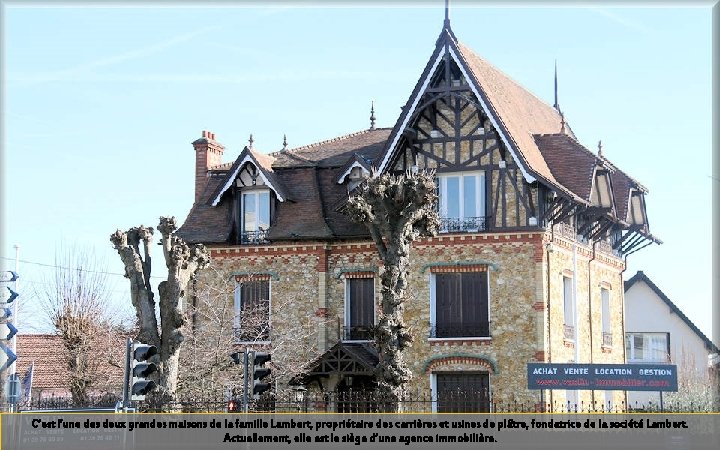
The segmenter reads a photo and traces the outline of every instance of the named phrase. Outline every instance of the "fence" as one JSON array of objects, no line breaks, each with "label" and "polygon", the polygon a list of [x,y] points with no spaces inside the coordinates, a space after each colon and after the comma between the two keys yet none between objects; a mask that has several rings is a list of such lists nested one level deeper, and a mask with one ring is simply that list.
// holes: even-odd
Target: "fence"
[{"label": "fence", "polygon": [[[622,402],[612,404],[601,402],[587,403],[515,401],[496,400],[502,398],[496,391],[491,397],[487,391],[454,391],[445,393],[441,398],[434,397],[427,392],[409,393],[398,402],[401,412],[426,413],[447,412],[526,413],[615,413],[638,412],[711,412],[712,408],[706,404],[681,403],[665,402],[662,406],[656,403],[640,404],[626,404]],[[292,391],[279,394],[263,394],[258,400],[249,403],[249,412],[344,413],[394,412],[395,402],[376,390],[348,390],[340,392]],[[142,412],[172,411],[177,412],[243,412],[242,398],[229,396],[223,393],[209,393],[202,397],[179,397],[174,403],[140,402],[134,405]],[[121,396],[105,395],[101,397],[92,397],[88,403],[75,404],[71,398],[53,397],[18,405],[18,410],[49,410],[83,408],[113,408]]]}]

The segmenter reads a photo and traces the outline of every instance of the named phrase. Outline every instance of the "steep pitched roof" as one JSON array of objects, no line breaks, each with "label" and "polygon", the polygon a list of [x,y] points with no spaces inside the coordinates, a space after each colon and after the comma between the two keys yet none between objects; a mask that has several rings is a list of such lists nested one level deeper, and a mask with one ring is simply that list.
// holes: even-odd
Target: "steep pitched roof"
[{"label": "steep pitched roof", "polygon": [[225,196],[217,206],[210,206],[212,196],[222,186],[225,173],[220,171],[220,175],[211,175],[205,188],[198,201],[192,207],[185,221],[176,233],[188,243],[201,243],[210,244],[228,242],[232,229],[232,200]]},{"label": "steep pitched roof", "polygon": [[685,322],[685,323],[705,344],[706,349],[711,352],[716,353],[720,351],[713,343],[666,295],[645,275],[643,271],[638,271],[636,274],[624,283],[624,291],[626,292],[634,285],[639,282],[644,282],[673,312]]},{"label": "steep pitched roof", "polygon": [[[491,122],[505,145],[525,176],[526,181],[531,182],[539,178],[575,200],[580,200],[574,193],[555,178],[533,138],[534,134],[552,134],[561,132],[563,119],[558,112],[503,73],[481,58],[468,47],[458,42],[447,23],[437,41],[434,51],[394,127],[384,151],[382,162],[378,165],[381,171],[385,170],[397,149],[400,138],[443,56],[448,53],[460,68]],[[565,131],[572,136],[572,132],[566,124]]]},{"label": "steep pitched roof", "polygon": [[594,170],[600,160],[591,152],[571,137],[565,134],[558,133],[556,134],[535,135],[534,139],[537,147],[550,169],[556,180],[572,191],[583,200],[589,201],[591,192]]}]

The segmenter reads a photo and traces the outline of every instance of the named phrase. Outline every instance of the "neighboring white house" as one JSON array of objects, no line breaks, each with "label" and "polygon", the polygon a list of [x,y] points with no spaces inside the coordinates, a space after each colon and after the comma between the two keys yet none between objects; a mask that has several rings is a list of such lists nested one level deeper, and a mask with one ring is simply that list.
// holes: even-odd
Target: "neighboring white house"
[{"label": "neighboring white house", "polygon": [[[677,306],[640,270],[634,276],[625,282],[625,332],[626,362],[631,363],[671,363],[677,365],[679,383],[693,378],[705,384],[709,379],[709,356],[718,352],[717,348]],[[657,405],[660,399],[660,394],[656,392],[628,392],[628,403],[632,406],[653,404]]]}]

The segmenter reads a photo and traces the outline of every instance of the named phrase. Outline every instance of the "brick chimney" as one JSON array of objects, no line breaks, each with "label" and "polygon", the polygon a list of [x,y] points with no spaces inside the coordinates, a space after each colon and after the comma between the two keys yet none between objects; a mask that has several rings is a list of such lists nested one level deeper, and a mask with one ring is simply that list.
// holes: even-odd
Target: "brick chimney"
[{"label": "brick chimney", "polygon": [[209,131],[202,131],[202,137],[192,142],[196,153],[195,166],[195,204],[199,201],[201,195],[207,183],[208,169],[221,164],[224,150],[224,146],[215,140],[215,134]]}]

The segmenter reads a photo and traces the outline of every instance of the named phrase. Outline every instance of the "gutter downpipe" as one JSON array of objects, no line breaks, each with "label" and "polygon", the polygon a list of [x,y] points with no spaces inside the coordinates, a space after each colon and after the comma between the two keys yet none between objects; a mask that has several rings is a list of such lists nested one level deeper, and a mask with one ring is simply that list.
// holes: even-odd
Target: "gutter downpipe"
[{"label": "gutter downpipe", "polygon": [[[573,242],[573,254],[572,258],[573,270],[572,284],[573,316],[573,324],[575,336],[574,348],[575,352],[574,359],[575,364],[579,363],[579,357],[580,355],[579,350],[580,344],[578,324],[577,279],[578,274],[577,269],[577,235],[576,238]],[[577,411],[577,402],[575,406],[575,411]],[[579,391],[578,393],[577,400],[579,400]]]},{"label": "gutter downpipe", "polygon": [[[625,304],[624,287],[623,277],[624,273],[627,269],[627,258],[630,254],[626,254],[623,259],[624,263],[623,270],[619,273],[620,281],[620,285],[622,296],[621,309],[621,313],[622,317],[621,324],[622,341],[623,343],[622,347],[623,363],[627,362],[626,355],[625,336],[625,313],[624,308]],[[625,411],[627,412],[629,406],[628,401],[628,397],[627,390],[625,390],[624,395]]]},{"label": "gutter downpipe", "polygon": [[[546,327],[548,339],[548,355],[547,357],[548,363],[552,362],[552,347],[551,343],[552,337],[551,331],[550,316],[551,318],[550,309],[551,291],[550,287],[551,277],[551,269],[550,254],[552,251],[552,244],[554,241],[554,225],[550,225],[551,233],[551,237],[550,241],[546,246],[547,269],[546,276],[546,290],[547,294],[546,307]],[[551,413],[553,406],[553,390],[548,390],[549,403]],[[545,392],[542,390],[541,394]]]},{"label": "gutter downpipe", "polygon": [[[593,354],[594,354],[593,339],[592,308],[592,296],[591,281],[592,275],[591,268],[591,264],[596,258],[596,246],[598,242],[596,239],[592,246],[592,256],[588,263],[588,317],[589,329],[590,361],[591,365],[594,361]],[[591,390],[591,405],[594,411],[595,407],[595,390]]]}]

